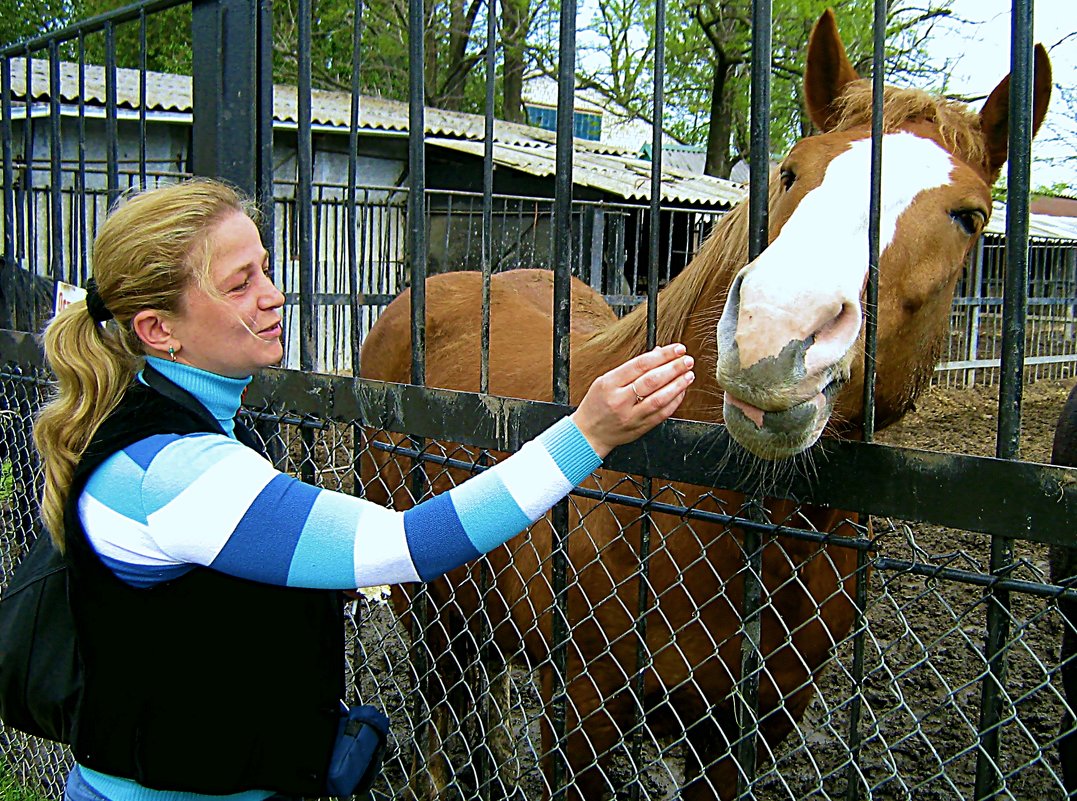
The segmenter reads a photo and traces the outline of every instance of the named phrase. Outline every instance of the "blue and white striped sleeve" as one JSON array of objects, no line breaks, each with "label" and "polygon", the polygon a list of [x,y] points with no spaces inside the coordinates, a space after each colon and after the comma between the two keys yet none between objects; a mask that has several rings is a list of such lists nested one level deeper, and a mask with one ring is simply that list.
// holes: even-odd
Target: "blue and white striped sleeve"
[{"label": "blue and white striped sleeve", "polygon": [[[566,417],[505,461],[453,489],[402,513],[344,494],[316,488],[275,470],[265,459],[235,441],[219,435],[151,437],[112,457],[95,473],[80,500],[80,512],[92,544],[117,574],[134,583],[166,579],[192,565],[206,565],[230,574],[279,585],[339,589],[433,579],[508,540],[536,520],[602,463],[573,422]],[[132,480],[141,482],[140,503],[131,498]]]}]

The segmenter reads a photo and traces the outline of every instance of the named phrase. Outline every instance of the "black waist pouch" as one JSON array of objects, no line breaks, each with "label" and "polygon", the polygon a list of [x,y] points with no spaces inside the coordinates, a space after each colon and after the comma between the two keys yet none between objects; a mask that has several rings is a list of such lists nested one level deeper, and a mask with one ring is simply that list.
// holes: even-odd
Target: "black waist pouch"
[{"label": "black waist pouch", "polygon": [[379,774],[384,754],[389,725],[389,719],[372,705],[353,706],[342,715],[327,775],[327,787],[329,795],[343,797],[361,794],[368,791]]}]

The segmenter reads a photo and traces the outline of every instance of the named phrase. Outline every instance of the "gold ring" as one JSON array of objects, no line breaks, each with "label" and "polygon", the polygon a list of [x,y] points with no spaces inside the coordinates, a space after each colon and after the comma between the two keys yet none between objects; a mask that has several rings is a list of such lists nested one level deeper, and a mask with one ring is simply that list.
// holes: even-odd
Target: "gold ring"
[{"label": "gold ring", "polygon": [[635,403],[638,404],[642,402],[644,398],[640,396],[637,390],[635,389],[634,382],[631,382],[629,386],[635,397]]}]

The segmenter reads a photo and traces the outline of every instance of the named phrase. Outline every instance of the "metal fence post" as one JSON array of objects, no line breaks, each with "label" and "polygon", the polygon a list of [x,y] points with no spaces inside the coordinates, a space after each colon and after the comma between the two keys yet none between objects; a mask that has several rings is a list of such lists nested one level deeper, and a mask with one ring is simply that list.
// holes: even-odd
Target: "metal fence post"
[{"label": "metal fence post", "polygon": [[193,85],[192,170],[196,175],[219,178],[228,181],[252,197],[264,198],[264,178],[259,169],[259,158],[266,132],[259,122],[263,115],[272,115],[272,95],[268,94],[269,108],[264,108],[267,96],[258,89],[268,80],[272,86],[271,64],[259,59],[262,38],[269,37],[269,14],[259,14],[259,4],[253,0],[194,0],[192,7],[192,81]]}]

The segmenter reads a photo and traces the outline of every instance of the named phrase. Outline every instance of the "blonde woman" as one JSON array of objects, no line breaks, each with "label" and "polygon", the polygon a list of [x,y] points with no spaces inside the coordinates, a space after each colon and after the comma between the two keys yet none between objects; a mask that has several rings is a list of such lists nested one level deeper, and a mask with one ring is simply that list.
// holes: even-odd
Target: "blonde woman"
[{"label": "blonde woman", "polygon": [[248,203],[224,184],[200,179],[133,196],[107,219],[96,238],[88,298],[59,313],[45,331],[46,357],[57,378],[57,394],[36,422],[35,439],[46,466],[42,516],[72,567],[72,603],[86,674],[71,745],[77,763],[65,792],[69,801],[178,801],[222,797],[255,801],[271,796],[347,795],[371,777],[368,765],[329,763],[345,747],[339,699],[344,695],[342,608],[335,590],[390,583],[430,580],[504,542],[527,526],[593,471],[612,448],[634,439],[674,413],[693,377],[691,358],[676,344],[637,357],[596,380],[577,409],[500,465],[404,513],[305,484],[274,469],[236,418],[243,391],[254,372],[281,360],[281,294],[269,278],[268,258]]}]

